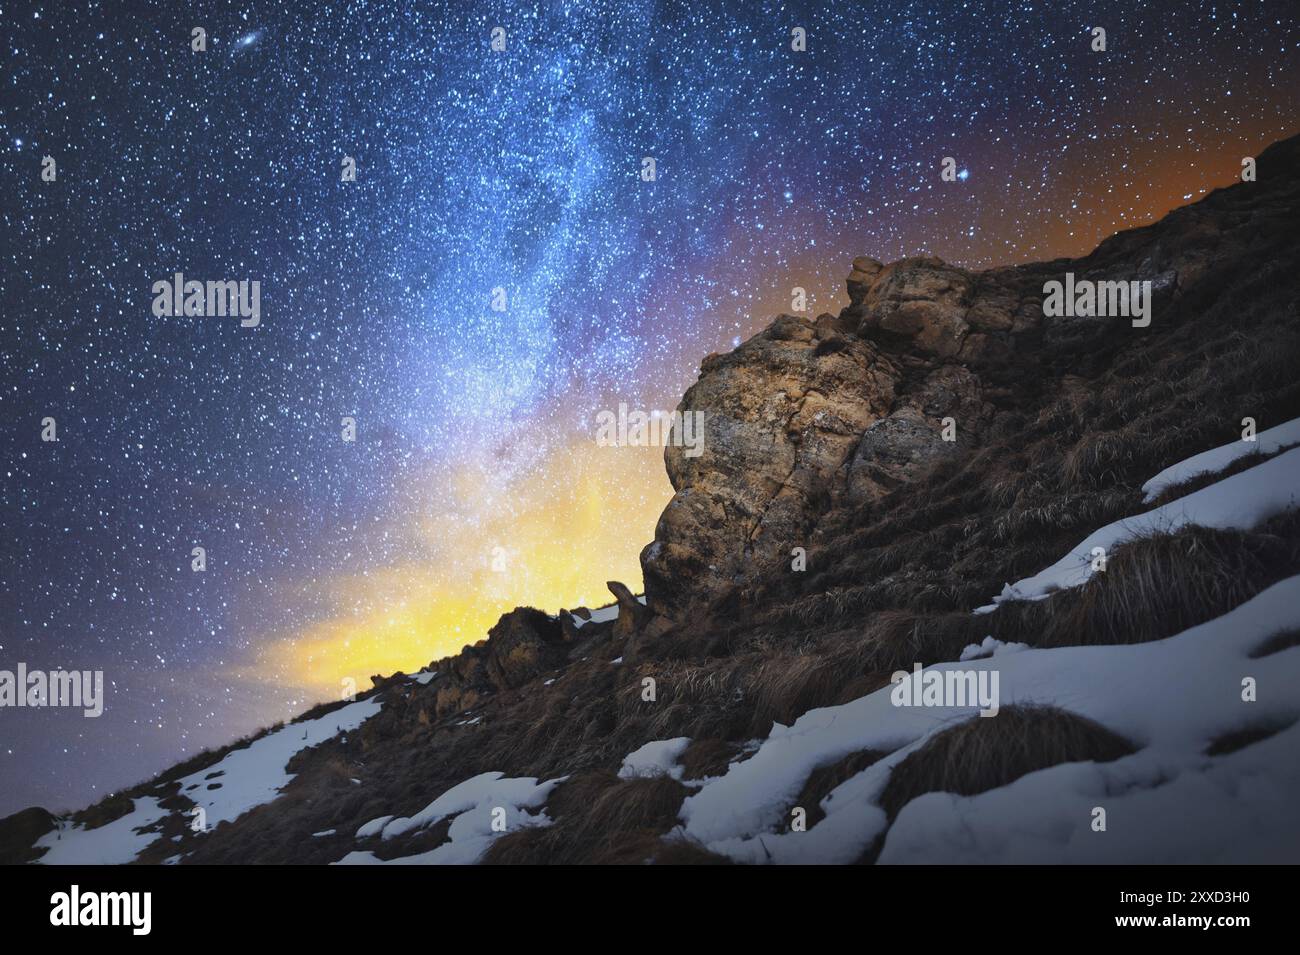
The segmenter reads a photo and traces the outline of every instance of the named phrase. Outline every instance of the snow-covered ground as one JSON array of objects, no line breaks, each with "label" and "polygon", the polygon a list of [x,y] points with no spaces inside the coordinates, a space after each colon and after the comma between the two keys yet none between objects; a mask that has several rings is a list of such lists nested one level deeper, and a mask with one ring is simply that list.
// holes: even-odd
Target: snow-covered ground
[{"label": "snow-covered ground", "polygon": [[[741,862],[851,862],[883,836],[880,862],[1174,862],[1295,861],[1300,848],[1300,645],[1260,655],[1270,637],[1300,628],[1300,576],[1279,582],[1229,613],[1164,640],[1135,644],[1039,649],[987,639],[964,649],[960,660],[928,667],[925,672],[996,672],[1000,709],[1013,704],[1050,705],[1098,723],[1131,742],[1136,752],[1113,761],[1069,763],[1043,769],[976,796],[928,793],[906,804],[891,825],[878,801],[896,766],[944,730],[978,717],[982,704],[898,707],[892,685],[843,705],[812,710],[745,751],[722,775],[694,783],[670,839],[686,838]],[[1053,566],[1007,587],[983,612],[992,613],[1006,600],[1040,599],[1056,589],[1082,585],[1092,573],[1093,549],[1192,524],[1244,529],[1296,505],[1300,494],[1300,447],[1160,507],[1098,529]],[[389,864],[473,864],[504,832],[551,824],[543,806],[563,777],[542,782],[492,772],[456,784],[411,817],[380,816],[357,829],[357,840],[389,840],[450,820],[448,842]],[[277,797],[292,777],[285,768],[296,753],[353,730],[381,709],[375,697],[277,730],[181,780],[181,792],[204,809],[209,830]],[[95,830],[64,824],[41,839],[45,863],[125,863],[156,839],[158,825],[168,814],[153,797],[141,797],[128,815]],[[1167,468],[1145,485],[1149,499],[1189,477],[1220,469],[1254,450],[1271,454],[1300,440],[1300,425],[1294,421],[1261,434],[1257,443],[1225,446]],[[811,772],[865,749],[888,754],[836,787],[820,804],[826,815],[805,831],[780,831]],[[689,738],[648,741],[626,757],[618,775],[624,778],[663,774],[681,779],[680,759]],[[1223,755],[1206,755],[1213,740],[1252,729],[1273,734]],[[372,851],[352,851],[337,864],[382,864]],[[617,604],[593,612],[592,621],[615,619]],[[1094,828],[1097,809],[1105,809],[1106,829]],[[411,679],[424,684],[434,675],[421,672]]]},{"label": "snow-covered ground", "polygon": [[[1250,656],[1272,635],[1300,626],[1300,576],[1277,584],[1227,615],[1162,641],[1128,645],[1031,649],[927,668],[939,671],[997,669],[1000,676],[1000,704],[1049,704],[1096,721],[1132,742],[1139,751],[1111,763],[1068,763],[1029,774],[1006,787],[968,798],[940,792],[922,796],[905,807],[889,830],[880,862],[1215,862],[1295,859],[1300,848],[1300,724],[1300,647],[1256,659]],[[901,707],[893,705],[890,686],[842,706],[812,710],[789,727],[776,726],[756,754],[686,799],[682,808],[683,834],[713,850],[746,862],[850,862],[859,857],[886,828],[886,813],[876,803],[894,767],[938,733],[976,715],[977,707]],[[891,753],[833,790],[822,803],[826,817],[805,832],[776,833],[812,770],[867,748]],[[1265,741],[1217,758],[1204,753],[1217,737],[1250,727],[1288,724],[1288,728]],[[1091,829],[1094,807],[1107,810],[1107,831]],[[1243,679],[1258,681],[1258,701],[1243,701]]]},{"label": "snow-covered ground", "polygon": [[[1047,704],[1095,721],[1130,741],[1137,751],[1116,761],[1063,764],[1024,775],[1009,785],[968,797],[936,791],[906,804],[891,827],[878,801],[895,767],[945,729],[977,717],[979,706],[896,707],[890,686],[844,705],[809,711],[788,728],[777,724],[755,754],[685,799],[680,815],[683,825],[668,838],[687,838],[743,862],[852,862],[884,834],[880,863],[1016,863],[1295,862],[1300,850],[1300,646],[1257,656],[1271,636],[1300,628],[1300,576],[1276,584],[1220,618],[1157,642],[1038,650],[988,639],[965,649],[959,661],[935,665],[926,672],[997,670],[1001,704]],[[1138,516],[1103,527],[1047,570],[1008,587],[986,613],[1007,599],[1038,599],[1058,588],[1078,586],[1091,575],[1092,549],[1191,524],[1245,529],[1296,505],[1300,492],[1300,448]],[[889,753],[836,788],[820,803],[827,816],[803,832],[777,832],[811,772],[864,749]],[[1152,494],[1195,475],[1221,469],[1251,450],[1227,446],[1173,465],[1145,485]],[[1278,731],[1259,742],[1216,756],[1206,755],[1210,743],[1229,734],[1251,729]],[[1295,422],[1259,436],[1266,453],[1295,442]],[[1095,810],[1105,809],[1105,831],[1094,829]]]},{"label": "snow-covered ground", "polygon": [[[376,696],[340,708],[317,719],[289,724],[256,740],[247,747],[230,752],[217,763],[181,779],[181,793],[204,809],[206,833],[224,821],[232,821],[249,810],[273,800],[293,777],[285,768],[297,753],[352,730],[379,711],[381,704]],[[136,799],[131,813],[111,823],[94,829],[68,825],[45,835],[37,844],[51,849],[37,861],[44,864],[105,864],[129,862],[157,838],[157,832],[140,833],[141,829],[153,826],[168,815],[153,797]],[[193,821],[193,808],[185,812],[187,826]]]},{"label": "snow-covered ground", "polygon": [[540,783],[534,778],[504,778],[501,772],[487,772],[471,778],[451,788],[414,816],[397,818],[388,816],[370,821],[358,830],[357,837],[362,838],[381,833],[385,840],[436,824],[449,817],[453,817],[448,833],[449,841],[429,851],[385,861],[368,851],[352,851],[336,863],[343,865],[372,864],[416,865],[423,864],[471,864],[478,861],[494,839],[509,831],[549,825],[551,821],[542,810],[532,813],[526,811],[543,805],[552,791],[565,777]]},{"label": "snow-covered ground", "polygon": [[[376,696],[366,700],[352,703],[316,719],[287,725],[257,740],[245,748],[232,751],[218,763],[181,779],[181,793],[206,810],[206,825],[209,830],[222,822],[233,821],[248,810],[271,801],[293,777],[284,769],[295,754],[356,728],[379,711],[381,703]],[[208,789],[214,783],[221,785],[219,789]]]},{"label": "snow-covered ground", "polygon": [[1149,503],[1169,488],[1201,475],[1221,471],[1239,459],[1252,454],[1271,455],[1288,446],[1300,444],[1300,417],[1257,434],[1254,441],[1238,440],[1193,456],[1163,470],[1142,486],[1145,496],[1144,500]]},{"label": "snow-covered ground", "polygon": [[63,823],[37,841],[36,846],[49,849],[38,861],[43,864],[58,865],[99,865],[124,864],[133,861],[139,853],[158,837],[156,832],[140,833],[141,829],[150,829],[167,815],[167,811],[160,808],[157,799],[149,796],[134,800],[132,811],[118,819],[98,828],[88,829]]}]

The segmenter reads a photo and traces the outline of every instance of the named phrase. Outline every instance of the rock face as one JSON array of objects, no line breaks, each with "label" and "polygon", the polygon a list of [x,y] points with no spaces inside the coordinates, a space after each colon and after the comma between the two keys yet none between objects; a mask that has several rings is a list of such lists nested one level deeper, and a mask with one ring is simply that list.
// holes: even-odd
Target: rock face
[{"label": "rock face", "polygon": [[[926,374],[916,387],[900,396],[890,414],[863,432],[843,471],[840,500],[851,505],[869,502],[916,478],[937,460],[959,454],[969,447],[971,433],[983,425],[990,415],[990,408],[982,399],[983,386],[975,373],[959,365],[942,365]],[[949,419],[948,433],[952,440],[944,440],[945,423]]]},{"label": "rock face", "polygon": [[866,257],[855,260],[848,281],[850,305],[837,316],[826,314],[814,320],[786,314],[728,355],[706,357],[697,383],[685,394],[678,410],[704,412],[703,454],[688,458],[681,447],[667,446],[664,460],[675,492],[641,558],[649,605],[654,612],[674,619],[702,608],[767,573],[806,542],[818,516],[834,505],[866,503],[912,479],[939,458],[959,453],[989,415],[978,374],[970,366],[1006,352],[1015,333],[1032,328],[1041,302],[1009,283],[954,268],[935,258],[913,258],[887,265]]},{"label": "rock face", "polygon": [[[964,270],[927,255],[885,264],[866,256],[855,259],[847,281],[849,305],[836,316],[783,316],[728,355],[710,355],[677,410],[704,412],[703,453],[690,459],[681,447],[665,447],[665,464],[675,492],[641,557],[649,611],[665,619],[682,620],[786,564],[831,507],[867,505],[918,476],[938,460],[974,447],[995,411],[988,397],[998,387],[1013,386],[1017,362],[1031,362],[1043,337],[1069,335],[1072,322],[1118,321],[1113,318],[1044,317],[1044,283],[1072,272],[1078,281],[1150,281],[1155,311],[1186,294],[1214,294],[1216,263],[1237,262],[1287,231],[1289,202],[1263,201],[1264,192],[1233,187],[1169,214],[1161,223],[1112,236],[1085,258],[979,271]],[[1269,191],[1296,191],[1291,180],[1300,146],[1295,139],[1272,147],[1259,157],[1260,181],[1270,180]]]},{"label": "rock face", "polygon": [[676,493],[658,522],[655,539],[641,554],[647,594],[662,602],[669,594],[696,596],[744,579],[757,563],[767,563],[794,547],[808,529],[808,515],[818,510],[814,502],[830,494],[836,474],[852,456],[865,430],[889,414],[902,370],[875,347],[828,314],[814,321],[784,314],[763,331],[727,355],[706,357],[699,381],[684,395],[679,411],[704,411],[703,454],[689,458],[684,447],[667,446],[664,461]]},{"label": "rock face", "polygon": [[878,329],[910,339],[919,352],[944,358],[957,356],[970,330],[966,317],[974,282],[969,273],[949,266],[937,258],[910,258],[885,266],[869,258],[858,258],[848,280],[851,302],[848,314],[860,318],[857,331],[862,335]]}]

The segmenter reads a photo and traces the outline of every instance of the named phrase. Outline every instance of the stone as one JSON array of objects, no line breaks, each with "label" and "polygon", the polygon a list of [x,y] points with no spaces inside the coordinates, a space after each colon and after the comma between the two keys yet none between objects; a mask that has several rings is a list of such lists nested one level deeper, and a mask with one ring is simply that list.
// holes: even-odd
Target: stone
[{"label": "stone", "polygon": [[562,628],[559,621],[534,608],[520,607],[502,616],[489,632],[485,667],[488,680],[499,690],[514,689],[560,665],[566,657]]},{"label": "stone", "polygon": [[660,518],[654,540],[641,554],[648,603],[658,612],[711,601],[785,553],[809,532],[819,501],[830,493],[835,476],[855,448],[864,429],[889,412],[900,369],[867,340],[833,331],[833,324],[785,314],[734,351],[707,364],[678,407],[679,412],[704,411],[703,454],[688,459],[681,448],[665,448],[666,469],[676,492]]}]

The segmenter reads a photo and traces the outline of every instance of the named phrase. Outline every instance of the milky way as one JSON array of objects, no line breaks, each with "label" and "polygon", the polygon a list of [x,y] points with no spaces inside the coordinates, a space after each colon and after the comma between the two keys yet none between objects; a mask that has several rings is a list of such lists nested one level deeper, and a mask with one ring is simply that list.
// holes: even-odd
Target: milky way
[{"label": "milky way", "polygon": [[[592,420],[602,408],[672,409],[706,353],[733,347],[807,288],[810,313],[838,310],[851,257],[930,253],[972,267],[1075,254],[1232,180],[1242,157],[1295,130],[1300,43],[1295,4],[1048,3],[700,4],[481,4],[250,4],[216,13],[175,4],[51,4],[3,9],[0,144],[5,239],[0,291],[1,667],[103,669],[109,693],[102,718],[55,710],[0,710],[0,814],[33,802],[69,808],[338,693],[341,680],[418,667],[479,638],[498,614],[520,602],[555,608],[607,601],[605,579],[640,583],[636,557],[671,490],[654,450],[596,448]],[[150,287],[173,275],[261,282],[261,324],[248,328],[232,317],[155,317]],[[955,183],[939,179],[945,155],[963,171]],[[1107,29],[1107,51],[1091,50],[1091,27]],[[56,419],[58,442],[41,441],[44,418]],[[191,570],[193,547],[206,548],[207,570]],[[343,418],[356,419],[357,441],[341,440]],[[807,50],[792,50],[793,28],[806,30]],[[192,50],[193,27],[204,28],[207,50]]]}]

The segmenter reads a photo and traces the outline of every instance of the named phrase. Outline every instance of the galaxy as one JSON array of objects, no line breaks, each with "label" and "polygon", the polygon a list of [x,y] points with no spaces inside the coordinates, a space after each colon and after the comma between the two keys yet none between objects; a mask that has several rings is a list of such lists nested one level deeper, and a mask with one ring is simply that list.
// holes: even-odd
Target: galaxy
[{"label": "galaxy", "polygon": [[237,38],[233,43],[231,47],[232,54],[240,51],[245,50],[257,44],[262,38],[263,34],[263,30],[254,30]]},{"label": "galaxy", "polygon": [[[1296,130],[1300,21],[1291,0],[1250,3],[477,3],[5,4],[0,8],[0,167],[5,181],[0,301],[0,667],[104,672],[104,714],[38,708],[0,712],[0,815],[34,803],[69,809],[338,695],[345,681],[416,668],[480,639],[501,613],[523,603],[546,609],[608,603],[607,579],[640,586],[638,556],[671,492],[659,448],[600,445],[596,421],[621,407],[671,412],[707,354],[735,347],[806,291],[810,313],[839,310],[852,257],[932,254],[969,269],[1085,253],[1113,231],[1147,223],[1237,177],[1241,158]],[[259,322],[228,314],[154,313],[155,284],[179,275],[205,283],[259,283]],[[955,182],[940,180],[943,158],[955,160]],[[1091,49],[1096,26],[1106,29],[1106,51]]]}]

